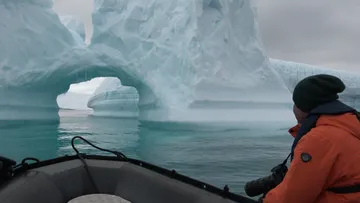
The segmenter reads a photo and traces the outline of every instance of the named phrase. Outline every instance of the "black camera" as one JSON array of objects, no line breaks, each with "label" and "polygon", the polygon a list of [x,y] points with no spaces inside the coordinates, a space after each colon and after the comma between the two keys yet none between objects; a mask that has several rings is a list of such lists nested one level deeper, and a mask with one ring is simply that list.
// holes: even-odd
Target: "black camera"
[{"label": "black camera", "polygon": [[272,174],[268,176],[251,181],[247,183],[246,184],[244,188],[245,189],[245,193],[250,197],[254,197],[262,194],[265,195],[272,189],[274,188],[282,182],[288,170],[287,166],[283,163],[278,165],[271,170]]}]

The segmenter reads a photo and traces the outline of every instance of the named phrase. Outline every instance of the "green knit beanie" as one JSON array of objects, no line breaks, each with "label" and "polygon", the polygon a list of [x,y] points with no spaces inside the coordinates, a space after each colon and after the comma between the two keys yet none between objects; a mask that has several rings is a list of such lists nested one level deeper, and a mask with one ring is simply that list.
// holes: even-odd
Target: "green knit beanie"
[{"label": "green knit beanie", "polygon": [[293,94],[293,101],[298,108],[304,112],[309,112],[313,109],[320,105],[336,100],[339,98],[338,94],[344,91],[346,87],[342,81],[338,78],[334,76],[325,74],[320,74],[311,76],[305,78],[298,83],[295,88]]}]

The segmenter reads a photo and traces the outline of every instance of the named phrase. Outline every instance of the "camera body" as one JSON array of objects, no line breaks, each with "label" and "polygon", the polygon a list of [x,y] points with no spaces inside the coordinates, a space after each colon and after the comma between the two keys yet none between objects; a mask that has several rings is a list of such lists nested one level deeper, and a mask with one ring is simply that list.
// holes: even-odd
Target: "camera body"
[{"label": "camera body", "polygon": [[12,170],[13,166],[17,163],[15,161],[5,157],[0,156],[0,184],[4,181],[6,181],[12,177]]},{"label": "camera body", "polygon": [[246,184],[244,188],[245,188],[245,193],[250,197],[254,197],[262,194],[264,195],[274,188],[282,182],[288,170],[287,166],[283,163],[276,166],[271,170],[272,174],[268,176],[253,180],[247,183]]}]

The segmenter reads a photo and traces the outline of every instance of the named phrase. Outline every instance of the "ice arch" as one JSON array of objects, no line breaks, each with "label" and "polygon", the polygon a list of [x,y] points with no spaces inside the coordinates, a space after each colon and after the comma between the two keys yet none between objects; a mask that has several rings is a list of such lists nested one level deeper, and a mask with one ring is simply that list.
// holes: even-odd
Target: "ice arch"
[{"label": "ice arch", "polygon": [[[278,90],[270,95],[272,99],[280,102],[289,99],[278,95],[286,95],[287,89],[272,68],[268,66],[269,62],[260,39],[255,11],[250,0],[210,0],[194,1],[172,0],[147,0],[97,1],[96,11],[93,15],[94,34],[90,46],[84,46],[74,36],[76,29],[66,28],[51,8],[52,0],[35,0],[23,1],[3,0],[0,5],[1,44],[0,85],[1,110],[0,119],[35,118],[57,118],[58,107],[56,101],[58,95],[67,91],[70,84],[82,82],[97,77],[118,77],[124,86],[134,86],[139,93],[140,119],[151,120],[185,120],[199,114],[190,115],[188,109],[215,107],[223,108],[230,102],[234,108],[238,108],[243,102],[262,102],[270,90]],[[226,120],[231,118],[225,113],[220,120]],[[205,118],[213,117],[205,114]],[[235,115],[242,115],[240,111]]]},{"label": "ice arch", "polygon": [[0,39],[0,119],[4,120],[19,119],[58,119],[58,106],[56,100],[58,95],[66,92],[71,84],[86,81],[96,77],[118,77],[126,85],[136,87],[142,94],[143,100],[153,100],[154,96],[144,81],[123,67],[129,65],[117,57],[107,55],[106,51],[94,51],[86,47],[77,27],[70,24],[69,17],[59,17],[53,12],[51,0],[31,0],[26,2],[6,0],[1,2],[0,7],[1,16],[0,21],[1,30]]}]

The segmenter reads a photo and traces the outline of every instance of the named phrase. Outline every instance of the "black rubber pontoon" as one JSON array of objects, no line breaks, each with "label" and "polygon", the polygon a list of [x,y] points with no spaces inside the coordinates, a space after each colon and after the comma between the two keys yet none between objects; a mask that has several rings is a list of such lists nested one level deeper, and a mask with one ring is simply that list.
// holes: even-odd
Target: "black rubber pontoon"
[{"label": "black rubber pontoon", "polygon": [[127,158],[119,152],[108,151],[117,154],[117,156],[104,156],[79,154],[75,147],[74,149],[78,154],[73,156],[66,156],[44,161],[39,161],[30,164],[22,163],[12,169],[9,180],[3,181],[0,187],[0,203],[67,203],[75,198],[85,195],[92,194],[112,194],[120,197],[132,203],[229,203],[233,202],[244,203],[254,203],[255,201],[249,198],[231,193],[227,187],[220,189],[205,183],[195,180],[172,171],[167,170],[139,160]]}]

